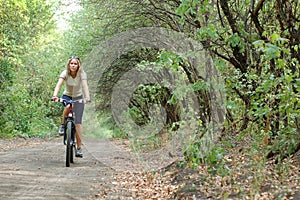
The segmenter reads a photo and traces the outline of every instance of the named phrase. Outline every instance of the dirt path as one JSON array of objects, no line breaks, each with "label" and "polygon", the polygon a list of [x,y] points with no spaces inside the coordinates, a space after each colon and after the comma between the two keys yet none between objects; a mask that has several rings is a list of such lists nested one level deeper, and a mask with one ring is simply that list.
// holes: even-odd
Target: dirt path
[{"label": "dirt path", "polygon": [[[129,152],[128,145],[120,141],[111,142],[110,140],[102,139],[92,139],[84,138],[84,144],[83,148],[84,158],[75,158],[74,164],[67,168],[65,166],[65,147],[62,143],[62,138],[52,138],[48,141],[40,140],[26,140],[18,139],[10,143],[6,141],[0,141],[0,180],[0,199],[14,200],[25,199],[48,199],[46,200],[56,199],[136,199],[131,197],[131,193],[121,188],[114,188],[117,186],[110,183],[116,182],[113,180],[120,173],[146,171],[159,168],[167,165],[175,159],[171,158],[165,158],[165,156],[155,157],[161,159],[151,159],[151,156],[161,152],[155,152],[155,154],[143,154],[140,162],[136,162],[137,157]],[[105,194],[103,197],[98,194]]]},{"label": "dirt path", "polygon": [[[65,149],[60,138],[56,138],[46,142],[41,141],[27,144],[5,150],[0,151],[0,156],[1,160],[0,167],[0,176],[1,180],[0,185],[0,199],[45,199],[49,200],[54,199],[94,199],[96,193],[99,193],[99,184],[109,179],[115,171],[113,170],[97,160],[89,153],[85,147],[83,148],[84,152],[84,159],[75,158],[75,163],[68,168],[65,167]],[[101,199],[101,197],[96,198]]]},{"label": "dirt path", "polygon": [[[125,141],[116,141],[112,142],[107,140],[84,139],[85,145],[83,146],[84,158],[75,158],[75,163],[68,168],[65,167],[65,147],[62,143],[62,138],[53,138],[47,141],[41,140],[18,140],[11,143],[6,141],[0,141],[0,199],[11,200],[34,200],[39,199],[52,200],[57,199],[62,200],[66,199],[85,200],[103,199],[108,200],[119,200],[154,199],[163,195],[171,198],[157,198],[161,199],[181,199],[194,199],[194,195],[202,199],[212,199],[212,197],[218,197],[223,193],[220,191],[234,190],[234,185],[229,184],[221,187],[217,184],[220,180],[218,176],[210,176],[204,171],[197,172],[186,168],[178,168],[172,165],[168,172],[150,173],[139,172],[141,167],[147,170],[149,165],[155,168],[168,166],[168,163],[173,160],[169,156],[168,160],[165,155],[158,157],[155,152],[151,156],[155,155],[154,159],[147,154],[143,154],[143,162],[136,163],[136,157],[128,152],[127,145],[122,143]],[[276,188],[269,188],[269,191],[262,192],[259,199],[267,199],[265,195],[274,196],[282,195],[295,199],[299,199],[299,155],[289,162],[291,170],[286,177],[290,180],[280,184],[277,179],[279,177],[270,165],[270,172],[274,172],[265,184],[267,186],[277,184]],[[238,183],[241,187],[251,189],[245,180]],[[251,173],[246,169],[244,176],[249,177]],[[166,159],[168,162],[163,163],[160,159]],[[203,181],[205,177],[212,177]],[[236,198],[231,199],[240,199],[238,195]],[[145,160],[149,161],[145,165]]]}]

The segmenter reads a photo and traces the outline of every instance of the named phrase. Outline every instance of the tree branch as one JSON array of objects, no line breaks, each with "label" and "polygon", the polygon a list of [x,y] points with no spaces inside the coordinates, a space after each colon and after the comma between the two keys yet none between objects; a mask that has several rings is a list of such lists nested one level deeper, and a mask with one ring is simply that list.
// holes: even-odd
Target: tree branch
[{"label": "tree branch", "polygon": [[[235,57],[230,57],[230,62],[243,73],[246,73],[247,71],[247,60],[245,55],[244,55],[240,52],[240,48],[237,46],[231,46],[233,52],[233,56]],[[225,16],[227,19],[233,33],[237,33],[240,37],[240,33],[236,25],[236,21],[233,17],[232,13],[230,12],[228,4],[228,0],[220,0],[220,4]]]},{"label": "tree branch", "polygon": [[264,30],[262,26],[261,26],[259,21],[258,18],[258,14],[262,7],[265,0],[260,0],[255,9],[252,13],[251,11],[251,18],[254,23],[255,26],[259,34],[261,39],[263,40],[267,40],[268,39],[264,36],[263,35]]}]

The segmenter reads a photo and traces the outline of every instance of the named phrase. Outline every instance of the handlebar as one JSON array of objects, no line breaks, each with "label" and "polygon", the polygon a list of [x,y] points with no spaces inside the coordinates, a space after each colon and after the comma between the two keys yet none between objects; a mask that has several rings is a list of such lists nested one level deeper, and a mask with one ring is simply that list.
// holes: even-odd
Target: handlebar
[{"label": "handlebar", "polygon": [[[70,104],[77,102],[80,103],[84,103],[84,99],[70,100],[65,99],[61,98],[57,98],[57,100],[56,100],[53,98],[51,98],[51,100],[57,102],[61,102],[67,104],[67,105]],[[90,102],[92,101],[87,101]]]}]

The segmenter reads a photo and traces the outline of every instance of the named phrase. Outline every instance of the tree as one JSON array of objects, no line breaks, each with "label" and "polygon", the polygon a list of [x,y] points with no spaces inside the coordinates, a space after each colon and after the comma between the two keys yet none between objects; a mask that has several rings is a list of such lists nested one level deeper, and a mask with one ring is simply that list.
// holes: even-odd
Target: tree
[{"label": "tree", "polygon": [[[88,6],[87,13],[83,19],[89,19],[98,27],[89,33],[95,42],[117,33],[133,28],[149,26],[159,26],[185,33],[200,42],[209,51],[215,62],[216,66],[222,73],[226,81],[226,87],[228,95],[227,104],[227,120],[230,125],[227,127],[235,127],[237,133],[249,131],[249,123],[255,126],[255,130],[263,133],[268,145],[272,145],[273,152],[280,152],[288,147],[286,155],[298,149],[299,139],[298,135],[299,131],[299,55],[299,1],[288,0],[256,1],[252,0],[244,1],[220,0],[185,0],[181,1],[175,0],[146,0],[140,1],[134,0],[110,3],[108,4],[103,1],[92,1],[86,0],[82,4]],[[180,64],[192,84],[201,80],[193,65]],[[200,100],[206,90],[200,90],[198,94]],[[279,142],[283,137],[285,142],[281,144]],[[100,12],[88,12],[96,9]],[[210,106],[203,103],[204,107]],[[209,114],[209,110],[204,111]]]},{"label": "tree", "polygon": [[[34,0],[24,1],[7,0],[9,1],[1,1],[0,16],[1,25],[0,36],[1,40],[0,47],[0,61],[1,91],[0,110],[1,108],[0,121],[1,128],[0,133],[0,137],[8,138],[20,135],[26,136],[32,134],[45,134],[42,130],[43,126],[46,127],[50,124],[45,123],[41,123],[40,119],[47,119],[47,113],[42,114],[41,110],[45,110],[45,96],[42,95],[47,85],[47,81],[46,74],[40,64],[45,61],[49,63],[50,56],[46,56],[47,52],[44,57],[37,51],[42,51],[45,46],[51,41],[50,36],[46,37],[52,31],[55,26],[53,18],[54,13],[51,7],[47,0],[38,1]],[[34,101],[32,97],[38,97]],[[16,112],[19,115],[16,117]]]}]

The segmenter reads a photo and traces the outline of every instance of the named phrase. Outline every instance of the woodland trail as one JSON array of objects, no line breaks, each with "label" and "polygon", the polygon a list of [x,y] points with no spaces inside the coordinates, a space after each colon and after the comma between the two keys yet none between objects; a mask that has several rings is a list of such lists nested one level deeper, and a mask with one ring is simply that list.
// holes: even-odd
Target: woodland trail
[{"label": "woodland trail", "polygon": [[[179,168],[172,164],[175,160],[162,155],[162,151],[149,154],[141,154],[144,159],[142,162],[136,162],[137,158],[134,154],[129,153],[128,145],[127,141],[117,140],[112,141],[103,139],[84,139],[83,154],[84,152],[84,158],[75,158],[74,163],[69,168],[65,167],[65,147],[62,143],[62,139],[57,137],[46,140],[38,139],[18,139],[11,141],[6,141],[0,140],[0,199],[11,200],[33,200],[38,199],[52,200],[56,199],[63,200],[90,200],[99,199],[120,200],[153,199],[161,197],[157,199],[219,199],[222,189],[233,189],[231,185],[226,185],[221,187],[217,184],[218,180],[218,176],[211,176],[212,179],[204,179],[205,171],[195,171],[188,168]],[[299,186],[299,163],[300,155],[296,155],[289,163],[291,170],[284,183],[280,184],[277,182],[278,175],[270,173],[269,178],[265,184],[266,190],[260,194],[258,199],[274,199],[268,197],[280,196],[284,195],[288,199],[299,199],[300,195]],[[244,188],[249,188],[247,180],[241,179],[239,185]],[[230,199],[242,199],[237,194],[232,193]],[[155,169],[162,168],[156,173],[152,173],[149,167],[151,165]],[[244,168],[247,173],[243,177],[250,177],[246,167],[240,169],[242,174]],[[265,166],[270,168],[270,172],[272,172],[272,166]],[[163,157],[156,156],[159,152]],[[168,160],[164,164],[162,160]],[[189,189],[194,187],[194,191]],[[210,189],[210,193],[206,192]],[[270,187],[273,185],[277,187]]]},{"label": "woodland trail", "polygon": [[[99,189],[98,185],[107,180],[113,175],[114,170],[100,162],[90,154],[84,146],[84,158],[75,158],[74,164],[67,168],[65,166],[65,147],[62,143],[61,138],[54,138],[54,139],[47,141],[30,142],[22,145],[16,144],[16,147],[5,149],[1,147],[0,154],[1,161],[0,166],[0,176],[1,180],[0,185],[0,199],[48,199],[94,199]],[[98,195],[97,199],[102,199]],[[3,147],[4,143],[0,144]]]},{"label": "woodland trail", "polygon": [[[129,152],[128,145],[122,141],[116,141],[112,142],[106,139],[92,139],[84,138],[83,152],[84,158],[74,158],[74,163],[69,168],[65,167],[65,148],[60,137],[44,140],[40,139],[26,140],[20,138],[12,141],[6,141],[0,140],[0,156],[1,160],[0,167],[0,199],[13,200],[22,200],[45,199],[49,200],[56,199],[73,199],[77,200],[86,199],[137,199],[131,197],[131,193],[121,188],[115,188],[116,186],[112,184],[115,177],[124,172],[139,172],[144,170],[149,167],[149,163],[145,164],[142,162],[136,162],[137,157]],[[166,159],[166,164],[156,157],[150,164],[150,165],[156,169],[168,164],[172,158]],[[145,159],[149,161],[152,154],[144,155]]]}]

